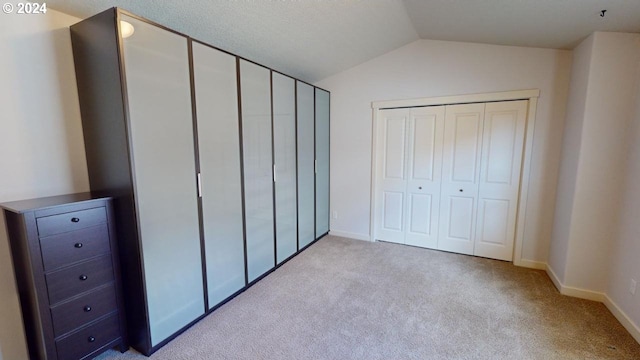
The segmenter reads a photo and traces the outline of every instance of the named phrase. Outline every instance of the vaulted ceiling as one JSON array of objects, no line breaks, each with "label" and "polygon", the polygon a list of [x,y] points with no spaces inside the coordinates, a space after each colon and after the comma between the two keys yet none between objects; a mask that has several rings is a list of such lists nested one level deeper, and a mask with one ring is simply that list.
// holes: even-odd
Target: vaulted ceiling
[{"label": "vaulted ceiling", "polygon": [[[426,39],[473,42],[520,46],[570,49],[594,31],[640,32],[640,0],[634,0],[359,0],[204,0],[186,1],[164,0],[47,0],[49,7],[84,19],[114,5],[162,24],[200,40],[310,82],[314,82],[364,62],[421,38]],[[607,9],[604,18],[599,14]]]}]

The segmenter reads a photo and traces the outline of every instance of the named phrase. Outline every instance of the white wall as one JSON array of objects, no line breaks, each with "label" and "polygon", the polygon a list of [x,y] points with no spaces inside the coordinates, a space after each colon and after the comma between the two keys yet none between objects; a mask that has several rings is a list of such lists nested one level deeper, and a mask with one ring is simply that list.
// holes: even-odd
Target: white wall
[{"label": "white wall", "polygon": [[626,151],[625,146],[630,122],[635,112],[636,70],[640,61],[640,52],[632,47],[640,35],[632,34],[596,32],[594,38],[580,151],[573,212],[565,281],[565,285],[600,292],[607,291],[608,271],[612,245],[618,224],[619,212],[619,203],[623,196],[622,188],[626,165],[624,161]]},{"label": "white wall", "polygon": [[[624,194],[621,204],[620,219],[617,237],[613,244],[612,257],[607,294],[626,314],[636,325],[640,328],[640,222],[638,217],[640,210],[640,89],[636,88],[636,113],[633,119],[629,134],[632,140],[627,148],[625,157],[627,169],[626,180],[620,191]],[[639,283],[635,297],[629,293],[630,279],[634,279]],[[635,77],[640,88],[640,61],[637,66]],[[636,53],[640,51],[640,38],[636,42]]]},{"label": "white wall", "polygon": [[549,258],[548,263],[552,270],[563,284],[565,280],[565,274],[573,207],[576,181],[581,142],[590,67],[594,36],[591,35],[573,50],[573,59],[565,125],[563,134],[562,149],[555,210],[555,219],[551,238]]},{"label": "white wall", "polygon": [[[0,14],[0,89],[0,202],[83,191],[89,189],[73,62],[68,27],[79,19],[49,9],[46,15],[14,15]],[[3,215],[0,221],[0,360],[27,359],[26,345]]]},{"label": "white wall", "polygon": [[331,219],[331,230],[366,239],[369,235],[372,117],[371,101],[530,89],[540,89],[534,142],[529,200],[527,208],[523,258],[546,263],[552,226],[557,177],[572,53],[567,51],[426,40],[420,40],[321,81],[316,84],[331,91],[331,209],[338,212],[338,219]]},{"label": "white wall", "polygon": [[[617,235],[612,242],[607,294],[626,314],[635,323],[636,327],[640,327],[640,286],[634,296],[629,293],[629,289],[631,278],[640,283],[640,223],[637,218],[640,213],[640,65],[640,34],[606,34],[618,49],[607,56],[626,58],[625,68],[617,71],[624,71],[625,78],[622,83],[627,92],[621,97],[617,97],[615,105],[624,107],[630,117],[630,126],[626,129],[628,140],[622,150],[623,154],[622,159],[626,168],[623,182],[619,190],[621,197],[619,207],[617,229]],[[604,51],[613,51],[609,47]]]},{"label": "white wall", "polygon": [[635,296],[629,293],[630,280],[640,280],[640,224],[637,219],[640,212],[640,91],[640,34],[596,32],[575,50],[562,161],[562,166],[549,265],[558,278],[560,291],[583,297],[603,300],[637,340],[640,341],[640,290]]},{"label": "white wall", "polygon": [[628,195],[623,191],[628,164],[626,159],[629,128],[636,111],[638,80],[637,74],[640,63],[640,35],[634,34],[596,32],[576,49],[574,56],[574,67],[565,134],[559,190],[551,248],[550,265],[564,286],[602,293],[608,290],[610,267],[618,262],[617,256],[611,256],[617,232],[621,214],[620,202]]}]

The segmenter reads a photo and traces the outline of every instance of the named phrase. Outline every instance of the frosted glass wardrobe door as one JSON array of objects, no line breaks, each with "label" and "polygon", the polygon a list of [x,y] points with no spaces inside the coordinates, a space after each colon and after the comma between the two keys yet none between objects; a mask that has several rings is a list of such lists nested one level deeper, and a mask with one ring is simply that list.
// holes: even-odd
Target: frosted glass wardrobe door
[{"label": "frosted glass wardrobe door", "polygon": [[329,229],[329,98],[330,100],[329,92],[316,88],[315,91],[315,141],[316,175],[316,183],[315,187],[316,197],[316,225],[315,234],[316,238],[328,233]]},{"label": "frosted glass wardrobe door", "polygon": [[273,105],[274,154],[275,172],[276,224],[277,262],[281,263],[297,251],[297,207],[296,184],[296,146],[295,113],[295,79],[273,72],[272,77]]},{"label": "frosted glass wardrobe door", "polygon": [[202,206],[209,307],[212,308],[245,286],[244,238],[243,231],[239,132],[236,57],[198,43],[192,44],[197,118],[197,125],[202,195]]},{"label": "frosted glass wardrobe door", "polygon": [[315,158],[314,151],[314,88],[304,83],[297,81],[297,135],[298,169],[298,219],[299,249],[303,248],[315,240],[315,185],[314,162]]},{"label": "frosted glass wardrobe door", "polygon": [[246,229],[246,242],[248,281],[253,281],[275,266],[274,220],[273,203],[273,179],[271,105],[271,91],[270,70],[261,66],[242,60],[240,66],[243,152]]},{"label": "frosted glass wardrobe door", "polygon": [[131,145],[131,155],[133,159],[135,196],[144,265],[144,272],[152,347],[156,345],[197,318],[205,312],[201,256],[194,148],[189,66],[187,38],[123,15],[121,19],[133,25],[136,33],[123,40]]}]

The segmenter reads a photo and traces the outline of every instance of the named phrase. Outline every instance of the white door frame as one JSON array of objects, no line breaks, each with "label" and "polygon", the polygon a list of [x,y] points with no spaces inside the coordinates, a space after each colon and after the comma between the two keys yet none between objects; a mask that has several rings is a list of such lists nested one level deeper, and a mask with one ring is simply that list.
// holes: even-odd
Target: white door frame
[{"label": "white door frame", "polygon": [[521,90],[501,92],[435,97],[412,99],[376,101],[372,102],[373,117],[371,172],[370,234],[370,241],[375,241],[375,209],[377,189],[376,178],[377,134],[379,111],[383,109],[394,108],[414,107],[489,102],[515,100],[528,100],[528,107],[523,157],[520,181],[516,226],[513,263],[518,266],[525,266],[522,260],[522,249],[526,223],[525,222],[526,209],[530,176],[537,103],[540,93],[540,89],[531,89],[529,90]]}]

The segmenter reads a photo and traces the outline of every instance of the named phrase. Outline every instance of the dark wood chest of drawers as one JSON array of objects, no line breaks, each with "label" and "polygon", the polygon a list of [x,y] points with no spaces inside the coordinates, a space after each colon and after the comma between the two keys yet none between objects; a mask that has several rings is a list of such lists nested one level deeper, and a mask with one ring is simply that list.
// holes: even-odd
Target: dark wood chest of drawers
[{"label": "dark wood chest of drawers", "polygon": [[117,245],[111,198],[94,196],[90,192],[6,203],[0,205],[4,210],[30,356],[33,359],[82,359],[91,358],[108,349],[117,346],[122,352],[128,348],[126,332]]}]

